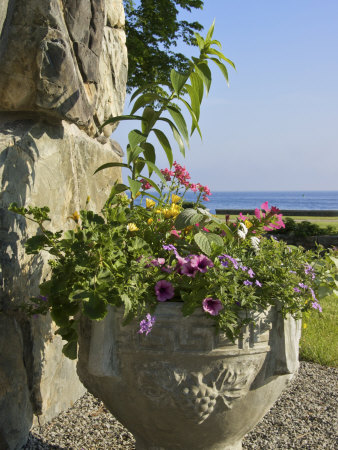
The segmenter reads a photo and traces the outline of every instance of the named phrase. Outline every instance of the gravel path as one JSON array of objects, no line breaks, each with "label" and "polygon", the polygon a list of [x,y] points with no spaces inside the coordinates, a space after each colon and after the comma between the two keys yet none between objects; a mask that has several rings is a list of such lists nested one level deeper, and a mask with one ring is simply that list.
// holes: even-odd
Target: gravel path
[{"label": "gravel path", "polygon": [[[332,450],[338,449],[338,428],[337,399],[338,369],[325,367],[316,364],[301,362],[299,373],[275,405],[265,417],[243,441],[243,449],[258,450],[294,449],[301,450],[327,449]],[[135,449],[135,442],[132,435],[105,409],[102,403],[87,393],[68,410],[62,413],[51,422],[39,428],[34,428],[31,433],[27,444],[22,448],[26,450],[52,449],[65,450],[114,450],[123,449],[128,450]]]}]

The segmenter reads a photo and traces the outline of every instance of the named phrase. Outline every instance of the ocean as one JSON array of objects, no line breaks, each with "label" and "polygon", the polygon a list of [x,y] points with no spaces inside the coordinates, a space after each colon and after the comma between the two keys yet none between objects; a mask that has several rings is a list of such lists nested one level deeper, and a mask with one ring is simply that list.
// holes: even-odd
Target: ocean
[{"label": "ocean", "polygon": [[[270,207],[275,206],[282,210],[284,209],[305,210],[338,210],[338,191],[261,191],[235,192],[225,191],[223,192],[212,192],[209,202],[204,202],[205,206],[209,209],[211,213],[215,213],[215,209],[237,209],[242,210],[259,208],[263,202],[268,201]],[[194,192],[188,192],[185,196],[185,201],[194,201],[196,198]]]}]

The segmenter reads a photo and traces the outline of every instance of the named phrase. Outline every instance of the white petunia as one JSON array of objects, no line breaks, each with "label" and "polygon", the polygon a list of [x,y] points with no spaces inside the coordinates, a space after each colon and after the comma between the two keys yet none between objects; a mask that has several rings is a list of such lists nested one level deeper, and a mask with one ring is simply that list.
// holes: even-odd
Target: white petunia
[{"label": "white petunia", "polygon": [[241,222],[240,224],[239,222],[239,226],[237,232],[238,235],[241,239],[245,239],[248,232],[248,228],[244,225],[245,224]]},{"label": "white petunia", "polygon": [[258,252],[260,250],[259,245],[260,241],[259,238],[255,237],[251,237],[250,240],[251,238],[251,244],[255,252]]}]

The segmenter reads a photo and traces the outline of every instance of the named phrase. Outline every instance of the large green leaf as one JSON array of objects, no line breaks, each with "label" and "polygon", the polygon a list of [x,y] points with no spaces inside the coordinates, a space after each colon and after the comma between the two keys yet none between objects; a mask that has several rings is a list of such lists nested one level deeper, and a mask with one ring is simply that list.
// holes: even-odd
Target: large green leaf
[{"label": "large green leaf", "polygon": [[224,56],[221,52],[215,49],[210,48],[208,51],[209,54],[212,54],[217,56],[221,59],[225,61],[230,65],[236,70],[235,64],[229,59]]},{"label": "large green leaf", "polygon": [[200,50],[203,50],[204,49],[205,43],[204,38],[197,32],[195,32],[194,35],[195,37]]},{"label": "large green leaf", "polygon": [[214,19],[212,24],[209,29],[207,33],[206,40],[209,44],[210,42],[210,41],[213,35],[215,23],[215,19]]},{"label": "large green leaf", "polygon": [[146,105],[150,105],[156,101],[163,103],[166,99],[155,93],[146,93],[137,98],[132,109],[131,114],[133,115],[137,110]]},{"label": "large green leaf", "polygon": [[154,132],[156,136],[164,150],[166,154],[170,167],[172,166],[173,162],[173,155],[171,147],[169,141],[166,136],[161,130],[157,129],[153,129],[152,131]]},{"label": "large green leaf", "polygon": [[114,162],[110,162],[112,163],[107,163],[102,165],[98,168],[97,168],[93,174],[94,175],[100,171],[106,169],[106,168],[117,167],[124,167],[130,169],[128,170],[132,170],[130,166],[130,165],[124,163]]},{"label": "large green leaf", "polygon": [[180,230],[192,225],[194,225],[203,219],[203,215],[196,212],[196,210],[191,208],[187,208],[182,211],[177,217],[175,221],[175,229]]},{"label": "large green leaf", "polygon": [[194,72],[193,71],[190,75],[191,86],[198,95],[200,105],[201,104],[203,97],[204,90],[203,83],[203,82],[199,76]]},{"label": "large green leaf", "polygon": [[[143,148],[143,153],[146,160],[151,161],[154,165],[156,161],[156,154],[155,149],[153,145],[147,142],[144,142],[139,145]],[[149,178],[153,172],[152,169],[148,167],[149,173]]]},{"label": "large green leaf", "polygon": [[167,105],[167,109],[177,126],[177,127],[182,135],[188,146],[189,142],[189,135],[186,123],[184,118],[180,111],[175,107],[171,105]]},{"label": "large green leaf", "polygon": [[136,147],[142,142],[146,140],[147,137],[142,133],[138,130],[135,129],[128,133],[128,140],[132,151]]},{"label": "large green leaf", "polygon": [[47,237],[43,234],[39,235],[37,235],[30,238],[29,238],[25,244],[25,249],[27,254],[38,254],[40,251],[43,246],[50,244],[50,242]]},{"label": "large green leaf", "polygon": [[150,106],[146,106],[143,112],[143,118],[145,119],[142,123],[142,133],[148,135],[151,129],[154,125],[157,119],[158,115],[158,113]]},{"label": "large green leaf", "polygon": [[169,124],[169,127],[170,125],[174,137],[179,146],[179,149],[181,153],[185,156],[185,148],[184,143],[179,131],[176,126],[170,119],[166,118],[162,117],[164,118],[159,118],[160,121],[164,121]]},{"label": "large green leaf", "polygon": [[121,297],[121,299],[124,305],[124,316],[122,317],[126,318],[128,315],[131,309],[132,305],[131,301],[128,295],[126,294],[122,294]]},{"label": "large green leaf", "polygon": [[208,94],[211,85],[211,81],[212,77],[211,76],[211,72],[207,64],[205,63],[200,63],[197,65],[195,65],[196,71],[202,80],[205,86],[207,92]]},{"label": "large green leaf", "polygon": [[106,125],[110,124],[113,124],[117,122],[123,121],[134,120],[144,120],[142,116],[139,116],[131,114],[129,115],[124,115],[112,117],[106,120],[99,128],[101,131]]},{"label": "large green leaf", "polygon": [[91,292],[89,296],[89,300],[85,302],[83,302],[83,310],[84,314],[88,316],[90,319],[95,320],[99,320],[104,318],[107,313],[107,306],[106,302],[103,297],[100,296],[97,292],[93,291],[94,292]]},{"label": "large green leaf", "polygon": [[203,253],[204,253],[209,256],[211,252],[211,246],[206,233],[198,232],[200,233],[198,233],[194,235],[194,239],[196,243]]},{"label": "large green leaf", "polygon": [[77,341],[73,341],[73,340],[63,346],[62,351],[63,354],[70,359],[73,360],[77,359]]},{"label": "large green leaf", "polygon": [[198,121],[196,117],[194,112],[188,102],[187,102],[183,99],[181,99],[182,101],[186,106],[191,116],[192,120],[192,125],[191,134],[193,134],[193,132],[196,128],[202,140],[202,136],[201,131],[199,126]]},{"label": "large green leaf", "polygon": [[133,198],[135,198],[137,193],[138,193],[142,185],[142,183],[136,180],[131,179],[128,175],[129,186],[130,184],[130,190]]},{"label": "large green leaf", "polygon": [[227,84],[229,84],[228,77],[228,73],[227,69],[225,65],[215,58],[209,58],[214,62],[215,62],[222,72],[226,80]]},{"label": "large green leaf", "polygon": [[178,97],[181,91],[189,76],[189,74],[182,74],[178,72],[174,69],[172,69],[170,74],[170,78],[172,83],[172,85],[177,95]]},{"label": "large green leaf", "polygon": [[197,120],[198,121],[199,120],[200,112],[200,105],[198,92],[190,85],[186,85],[186,89],[190,97],[191,103],[191,107],[194,113]]},{"label": "large green leaf", "polygon": [[217,246],[221,247],[223,246],[223,242],[222,238],[218,235],[213,233],[207,232],[198,232],[194,237],[194,239],[196,243],[204,254],[210,255],[212,250],[212,243],[213,243]]}]

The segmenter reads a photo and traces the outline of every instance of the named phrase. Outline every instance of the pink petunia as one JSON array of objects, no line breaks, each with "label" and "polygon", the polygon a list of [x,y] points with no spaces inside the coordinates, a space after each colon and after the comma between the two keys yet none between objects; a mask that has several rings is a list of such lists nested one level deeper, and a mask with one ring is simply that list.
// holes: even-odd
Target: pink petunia
[{"label": "pink petunia", "polygon": [[172,298],[174,297],[174,289],[173,285],[169,282],[165,280],[161,280],[156,283],[155,288],[155,292],[157,299],[157,300],[162,302]]},{"label": "pink petunia", "polygon": [[213,316],[215,316],[219,314],[219,313],[223,308],[223,306],[220,300],[218,299],[214,299],[210,297],[206,298],[202,301],[203,310]]}]

